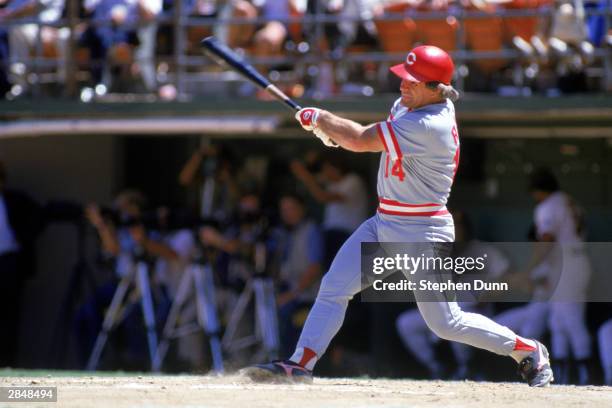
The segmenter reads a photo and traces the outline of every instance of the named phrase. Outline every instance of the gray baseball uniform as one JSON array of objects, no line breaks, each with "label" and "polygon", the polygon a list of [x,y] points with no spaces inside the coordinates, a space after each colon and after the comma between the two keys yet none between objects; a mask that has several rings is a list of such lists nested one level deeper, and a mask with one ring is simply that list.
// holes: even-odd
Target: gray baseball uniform
[{"label": "gray baseball uniform", "polygon": [[[398,99],[393,106],[388,120],[375,125],[385,147],[381,157],[378,178],[379,205],[377,214],[363,223],[342,246],[323,280],[315,303],[305,324],[293,358],[304,353],[304,348],[310,348],[320,357],[326,350],[333,337],[341,327],[349,300],[361,290],[360,261],[360,242],[454,242],[454,226],[452,217],[445,208],[459,160],[459,143],[453,103],[449,100],[410,111],[403,106]],[[419,300],[419,295],[415,292],[418,308],[429,328],[439,337],[468,344],[507,356],[514,348],[516,336],[511,330],[481,315],[462,311],[456,302],[444,300],[432,301]]]}]

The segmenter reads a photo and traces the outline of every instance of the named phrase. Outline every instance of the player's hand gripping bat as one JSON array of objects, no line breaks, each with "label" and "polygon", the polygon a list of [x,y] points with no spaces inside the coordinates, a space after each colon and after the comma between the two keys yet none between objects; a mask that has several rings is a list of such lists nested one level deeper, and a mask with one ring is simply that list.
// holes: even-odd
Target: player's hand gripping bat
[{"label": "player's hand gripping bat", "polygon": [[212,36],[202,40],[201,44],[205,52],[210,55],[218,63],[222,62],[228,65],[249,80],[266,91],[275,98],[288,106],[297,112],[302,108],[294,101],[262,75],[251,65],[244,59],[227,46]]}]

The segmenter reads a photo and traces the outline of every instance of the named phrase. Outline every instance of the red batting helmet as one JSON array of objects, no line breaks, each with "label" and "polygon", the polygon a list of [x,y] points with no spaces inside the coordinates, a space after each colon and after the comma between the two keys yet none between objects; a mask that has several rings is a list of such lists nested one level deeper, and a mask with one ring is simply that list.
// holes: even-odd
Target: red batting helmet
[{"label": "red batting helmet", "polygon": [[430,82],[434,81],[449,85],[453,76],[454,66],[452,59],[445,51],[435,46],[423,45],[415,48],[408,54],[404,63],[393,66],[390,69],[393,73],[402,79],[414,82]]}]

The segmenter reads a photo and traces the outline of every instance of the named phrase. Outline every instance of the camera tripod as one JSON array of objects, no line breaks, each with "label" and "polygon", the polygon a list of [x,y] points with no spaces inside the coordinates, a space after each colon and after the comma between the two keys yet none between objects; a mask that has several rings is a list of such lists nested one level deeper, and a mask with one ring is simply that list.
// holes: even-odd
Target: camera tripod
[{"label": "camera tripod", "polygon": [[[213,271],[206,257],[205,249],[200,245],[193,258],[192,264],[187,267],[182,276],[164,328],[161,340],[153,361],[153,371],[160,371],[171,340],[202,330],[209,340],[213,369],[217,373],[222,373],[224,369],[220,338],[220,324],[217,312]],[[182,309],[191,296],[195,296],[196,306],[196,321],[179,325],[183,319]]]},{"label": "camera tripod", "polygon": [[[266,263],[266,249],[264,243],[256,243],[255,248],[255,275],[247,281],[246,285],[239,297],[235,308],[232,312],[222,340],[222,344],[225,350],[231,354],[260,343],[260,348],[253,357],[254,361],[266,359],[277,359],[279,350],[279,328],[274,287],[274,283],[271,277],[265,275]],[[254,302],[255,326],[252,333],[241,338],[235,338],[239,326],[247,311],[252,299]]]},{"label": "camera tripod", "polygon": [[155,318],[153,302],[149,278],[149,266],[143,248],[137,247],[132,254],[133,266],[129,271],[121,280],[114,294],[110,305],[104,319],[102,329],[98,335],[92,352],[88,361],[86,369],[91,371],[96,369],[110,333],[122,320],[125,316],[126,307],[130,301],[125,301],[129,290],[134,284],[136,288],[146,328],[149,353],[152,367],[157,347],[157,337],[155,325]]}]

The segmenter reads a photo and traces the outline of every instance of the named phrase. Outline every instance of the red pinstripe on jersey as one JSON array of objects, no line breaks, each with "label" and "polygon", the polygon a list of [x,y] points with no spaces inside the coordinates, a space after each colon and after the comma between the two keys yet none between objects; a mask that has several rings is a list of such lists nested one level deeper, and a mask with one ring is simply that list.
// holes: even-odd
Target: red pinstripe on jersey
[{"label": "red pinstripe on jersey", "polygon": [[378,135],[382,142],[386,153],[387,153],[385,159],[385,177],[388,177],[388,173],[389,163],[390,159],[388,146],[381,128],[380,124],[377,124],[376,127]]},{"label": "red pinstripe on jersey", "polygon": [[376,125],[378,134],[382,141],[386,152],[391,155],[391,160],[394,164],[397,160],[402,158],[402,153],[400,149],[396,138],[391,126],[389,122],[381,122]]},{"label": "red pinstripe on jersey", "polygon": [[454,156],[453,159],[455,166],[453,174],[453,182],[456,175],[458,169],[460,158],[460,151],[459,138],[458,134],[457,125],[455,124],[451,131],[452,136],[454,141],[457,148]]},{"label": "red pinstripe on jersey", "polygon": [[377,131],[378,135],[382,142],[385,150],[385,152],[389,153],[389,149],[381,126],[379,122],[376,126]]},{"label": "red pinstripe on jersey", "polygon": [[392,126],[391,126],[390,122],[386,122],[387,127],[389,131],[395,151],[396,151],[397,157],[400,161],[401,160],[403,156],[396,136]]},{"label": "red pinstripe on jersey", "polygon": [[409,213],[403,212],[386,210],[379,207],[378,212],[389,215],[404,216],[423,216],[427,217],[434,216],[448,215],[449,211],[445,209],[445,210],[436,211],[430,212],[407,212]]},{"label": "red pinstripe on jersey", "polygon": [[379,197],[379,204],[378,211],[385,214],[407,216],[428,216],[445,215],[449,213],[444,205],[432,203],[415,204],[409,203],[404,203],[382,197]]}]

